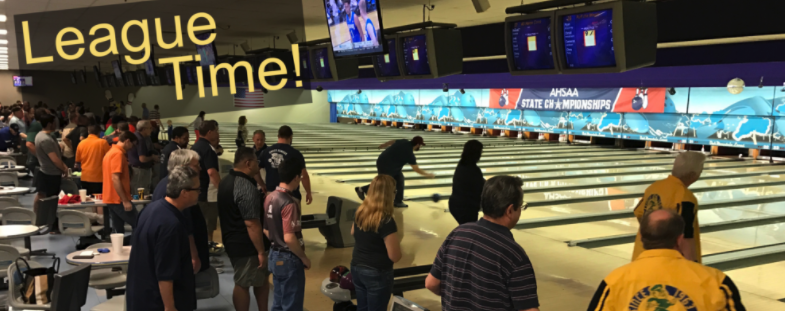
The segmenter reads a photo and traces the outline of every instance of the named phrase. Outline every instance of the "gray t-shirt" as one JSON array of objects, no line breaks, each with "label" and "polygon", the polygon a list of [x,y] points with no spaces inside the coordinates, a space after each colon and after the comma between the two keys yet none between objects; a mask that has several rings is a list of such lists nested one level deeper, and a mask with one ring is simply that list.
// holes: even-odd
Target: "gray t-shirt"
[{"label": "gray t-shirt", "polygon": [[55,152],[58,158],[62,159],[62,154],[58,143],[53,137],[43,131],[39,131],[35,138],[36,155],[40,163],[40,169],[44,174],[51,175],[61,175],[62,172],[47,155],[50,153]]}]

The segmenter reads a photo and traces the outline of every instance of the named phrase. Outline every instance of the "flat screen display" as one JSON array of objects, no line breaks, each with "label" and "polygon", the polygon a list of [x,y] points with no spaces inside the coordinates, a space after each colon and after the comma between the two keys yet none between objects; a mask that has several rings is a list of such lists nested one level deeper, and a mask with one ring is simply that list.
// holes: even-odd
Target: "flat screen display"
[{"label": "flat screen display", "polygon": [[30,76],[13,76],[13,83],[15,87],[18,87],[33,86],[33,78]]},{"label": "flat screen display", "polygon": [[361,0],[357,1],[339,0],[323,0],[325,3],[325,7],[334,56],[337,57],[355,55],[362,55],[377,54],[384,51],[382,32],[381,16],[378,4],[378,0]]},{"label": "flat screen display", "polygon": [[429,64],[427,48],[427,37],[424,33],[419,35],[416,35],[402,38],[403,42],[402,41],[406,74],[415,76],[420,75],[431,75],[431,69]]},{"label": "flat screen display", "polygon": [[185,71],[187,82],[189,84],[197,84],[196,74],[194,66],[187,66],[183,67]]},{"label": "flat screen display", "polygon": [[[216,56],[215,41],[207,45],[196,45],[197,53],[201,56],[200,65],[203,66],[217,65],[216,60]],[[209,33],[205,33],[194,35],[200,40],[205,40],[211,36],[212,32],[207,32]]]},{"label": "flat screen display", "polygon": [[313,50],[315,65],[314,72],[316,76],[316,79],[331,79],[333,78],[329,60],[330,62],[329,55],[327,47]]},{"label": "flat screen display", "polygon": [[172,67],[166,67],[166,74],[167,84],[170,85],[174,85],[174,68]]},{"label": "flat screen display", "polygon": [[510,28],[511,34],[511,44],[513,56],[514,68],[519,71],[530,70],[541,70],[554,69],[553,53],[551,37],[551,17],[513,22]]},{"label": "flat screen display", "polygon": [[312,79],[314,78],[313,73],[311,69],[311,63],[310,54],[308,50],[306,49],[300,49],[299,53],[300,53],[301,62],[300,67],[301,65],[301,73],[304,73],[306,79]]},{"label": "flat screen display", "polygon": [[562,16],[564,48],[566,64],[570,68],[583,68],[612,67],[616,66],[616,62],[613,38],[613,9]]},{"label": "flat screen display", "polygon": [[154,76],[155,74],[155,63],[153,58],[152,55],[151,55],[149,59],[144,63],[145,67],[145,71],[148,76]]},{"label": "flat screen display", "polygon": [[122,69],[121,69],[119,61],[113,61],[111,62],[113,69],[114,73],[117,80],[123,80],[123,76]]},{"label": "flat screen display", "polygon": [[379,55],[375,56],[378,71],[378,75],[382,77],[393,77],[401,75],[397,60],[397,52],[395,48],[396,44],[396,39],[395,38],[391,39],[388,39],[387,42],[389,49],[389,53],[383,55]]}]

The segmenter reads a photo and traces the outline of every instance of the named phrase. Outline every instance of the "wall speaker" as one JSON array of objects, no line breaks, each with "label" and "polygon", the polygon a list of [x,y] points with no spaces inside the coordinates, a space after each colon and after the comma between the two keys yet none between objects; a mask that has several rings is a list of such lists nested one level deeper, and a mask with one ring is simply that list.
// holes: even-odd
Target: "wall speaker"
[{"label": "wall speaker", "polygon": [[290,32],[292,33],[287,34],[287,37],[291,45],[292,44],[298,43],[298,39],[297,35],[295,31]]},{"label": "wall speaker", "polygon": [[472,0],[473,3],[476,11],[477,13],[481,13],[487,11],[490,7],[490,5],[489,0]]}]

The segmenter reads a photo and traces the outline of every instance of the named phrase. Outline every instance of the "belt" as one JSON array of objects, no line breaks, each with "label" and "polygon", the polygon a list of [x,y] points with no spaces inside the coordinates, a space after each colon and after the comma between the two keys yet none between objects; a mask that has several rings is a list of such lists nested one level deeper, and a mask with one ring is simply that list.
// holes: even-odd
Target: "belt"
[{"label": "belt", "polygon": [[270,251],[282,252],[287,253],[292,253],[288,248],[286,249],[278,247],[272,247],[271,246]]}]

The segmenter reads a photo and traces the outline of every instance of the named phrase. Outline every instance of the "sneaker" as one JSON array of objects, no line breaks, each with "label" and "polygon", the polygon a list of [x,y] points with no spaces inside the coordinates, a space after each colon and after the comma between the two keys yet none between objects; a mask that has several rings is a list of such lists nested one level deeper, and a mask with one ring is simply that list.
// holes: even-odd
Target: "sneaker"
[{"label": "sneaker", "polygon": [[394,207],[397,208],[408,208],[408,205],[402,202],[396,202],[395,204],[394,202]]},{"label": "sneaker", "polygon": [[355,187],[355,191],[358,196],[361,200],[364,200],[365,198],[365,194],[360,187]]},{"label": "sneaker", "polygon": [[224,264],[223,260],[217,257],[212,257],[210,260],[210,265],[214,267],[223,267],[224,265]]}]

